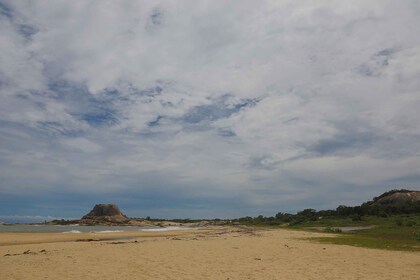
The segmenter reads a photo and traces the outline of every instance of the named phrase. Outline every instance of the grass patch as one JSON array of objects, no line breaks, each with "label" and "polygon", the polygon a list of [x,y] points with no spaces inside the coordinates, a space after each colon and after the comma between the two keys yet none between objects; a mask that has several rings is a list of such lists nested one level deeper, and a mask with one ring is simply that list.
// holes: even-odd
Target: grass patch
[{"label": "grass patch", "polygon": [[352,246],[379,249],[395,250],[410,251],[420,251],[420,246],[419,242],[410,241],[392,240],[384,238],[372,237],[362,236],[354,234],[343,234],[336,237],[311,238],[311,240],[315,240],[319,242],[324,243],[342,245],[348,245]]},{"label": "grass patch", "polygon": [[322,243],[338,244],[379,249],[412,251],[420,251],[420,227],[418,223],[414,225],[410,222],[402,221],[402,223],[397,221],[401,221],[401,217],[395,217],[395,219],[391,219],[378,225],[374,228],[357,231],[349,233],[340,233],[333,237],[310,238]]},{"label": "grass patch", "polygon": [[386,217],[374,216],[365,216],[356,218],[354,217],[327,217],[313,221],[305,221],[291,226],[295,227],[332,227],[355,226],[367,226],[371,225],[382,226],[405,226],[420,227],[420,214],[412,214],[410,215],[395,215]]}]

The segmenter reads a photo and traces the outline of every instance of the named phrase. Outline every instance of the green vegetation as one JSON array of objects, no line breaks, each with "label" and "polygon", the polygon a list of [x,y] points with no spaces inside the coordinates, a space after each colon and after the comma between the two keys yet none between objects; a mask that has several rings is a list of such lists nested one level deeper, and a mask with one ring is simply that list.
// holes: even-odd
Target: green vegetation
[{"label": "green vegetation", "polygon": [[61,220],[55,219],[57,220],[53,220],[49,223],[57,225],[70,225],[75,223],[75,221],[71,220],[59,219]]},{"label": "green vegetation", "polygon": [[[388,221],[381,221],[381,223],[373,228],[369,229],[355,231],[350,233],[342,233],[333,237],[312,238],[312,239],[323,243],[346,245],[382,249],[415,251],[420,251],[420,215],[415,216],[402,216],[390,217]],[[403,221],[402,224],[396,225],[394,221]],[[410,221],[416,220],[416,225],[411,225]]]},{"label": "green vegetation", "polygon": [[[324,243],[347,245],[371,248],[395,250],[420,251],[420,214],[393,215],[385,217],[377,216],[373,216],[349,217],[342,217],[338,216],[315,219],[307,213],[313,213],[313,211],[302,211],[295,215],[285,214],[276,215],[276,217],[265,217],[259,216],[255,218],[247,217],[236,220],[235,222],[253,226],[267,226],[274,227],[287,226],[288,228],[300,230],[320,230],[325,233],[333,233],[333,236],[318,238],[309,238],[312,240]],[[341,227],[352,226],[352,227],[363,226],[374,226],[373,228],[358,230],[350,232],[343,232]],[[288,223],[283,222],[283,219],[287,219]]]},{"label": "green vegetation", "polygon": [[[367,225],[381,223],[381,218],[387,218],[392,216],[403,215],[420,214],[420,201],[416,201],[408,203],[403,201],[391,204],[382,204],[378,201],[388,196],[391,196],[396,193],[404,193],[415,192],[405,189],[393,190],[386,192],[378,197],[359,206],[350,206],[340,205],[334,210],[325,210],[317,211],[314,209],[305,209],[295,214],[284,213],[280,212],[273,217],[265,217],[261,215],[256,217],[245,217],[234,220],[234,222],[241,224],[255,226],[273,226],[287,224],[290,226],[330,226],[361,225]],[[410,221],[412,226],[420,224],[415,221]],[[400,222],[394,221],[398,224]]]},{"label": "green vegetation", "polygon": [[[251,226],[266,226],[273,227],[286,226],[290,228],[304,230],[317,230],[321,229],[326,233],[334,233],[334,236],[313,239],[321,242],[384,249],[420,251],[420,201],[416,201],[412,203],[401,202],[390,204],[385,204],[377,203],[383,198],[388,197],[396,193],[407,193],[412,191],[403,189],[401,190],[391,190],[359,206],[352,207],[341,205],[334,210],[325,210],[317,211],[314,209],[305,209],[295,214],[284,213],[280,212],[272,217],[256,216],[258,217],[246,217],[233,220],[233,224],[239,224]],[[345,232],[339,227],[345,227],[348,226],[375,226],[372,228],[349,232]]]},{"label": "green vegetation", "polygon": [[327,227],[322,231],[330,233],[340,233],[343,231],[339,228],[329,227]]}]

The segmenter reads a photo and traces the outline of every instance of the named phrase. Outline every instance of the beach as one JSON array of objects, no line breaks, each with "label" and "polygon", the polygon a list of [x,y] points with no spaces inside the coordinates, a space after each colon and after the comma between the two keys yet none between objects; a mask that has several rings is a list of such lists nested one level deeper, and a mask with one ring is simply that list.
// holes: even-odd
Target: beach
[{"label": "beach", "polygon": [[393,279],[420,279],[420,254],[415,252],[406,252],[369,249],[349,246],[322,244],[307,240],[311,237],[326,236],[322,233],[278,229],[274,230],[227,227],[217,227],[208,229],[177,231],[149,232],[130,231],[122,232],[66,234],[58,233],[0,233],[0,279],[224,279]]}]

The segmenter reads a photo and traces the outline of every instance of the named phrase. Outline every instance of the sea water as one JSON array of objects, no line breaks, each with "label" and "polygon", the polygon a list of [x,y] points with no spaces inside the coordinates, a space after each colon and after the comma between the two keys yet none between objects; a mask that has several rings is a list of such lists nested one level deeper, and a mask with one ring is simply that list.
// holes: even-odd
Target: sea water
[{"label": "sea water", "polygon": [[183,230],[194,229],[187,227],[155,227],[125,226],[80,226],[76,224],[72,225],[43,225],[13,224],[8,225],[0,225],[0,232],[32,232],[57,233],[66,233],[70,234],[85,233],[90,233],[94,232],[99,233],[110,233],[114,232],[135,231],[162,231],[179,230]]}]

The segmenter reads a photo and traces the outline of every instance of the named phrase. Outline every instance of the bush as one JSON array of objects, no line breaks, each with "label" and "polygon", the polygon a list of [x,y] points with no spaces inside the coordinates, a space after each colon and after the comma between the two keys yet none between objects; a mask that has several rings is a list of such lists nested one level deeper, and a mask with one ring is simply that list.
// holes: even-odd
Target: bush
[{"label": "bush", "polygon": [[410,220],[406,222],[406,226],[411,227],[416,225],[416,222],[412,220]]},{"label": "bush", "polygon": [[397,219],[395,222],[396,225],[399,226],[403,226],[404,225],[402,220],[401,219]]},{"label": "bush", "polygon": [[324,230],[324,232],[333,233],[340,233],[343,231],[339,228],[326,227]]},{"label": "bush", "polygon": [[379,215],[380,217],[387,218],[389,215],[385,212],[380,212]]},{"label": "bush", "polygon": [[301,219],[294,219],[296,220],[292,220],[289,224],[291,226],[292,226],[301,224],[305,221]]}]

